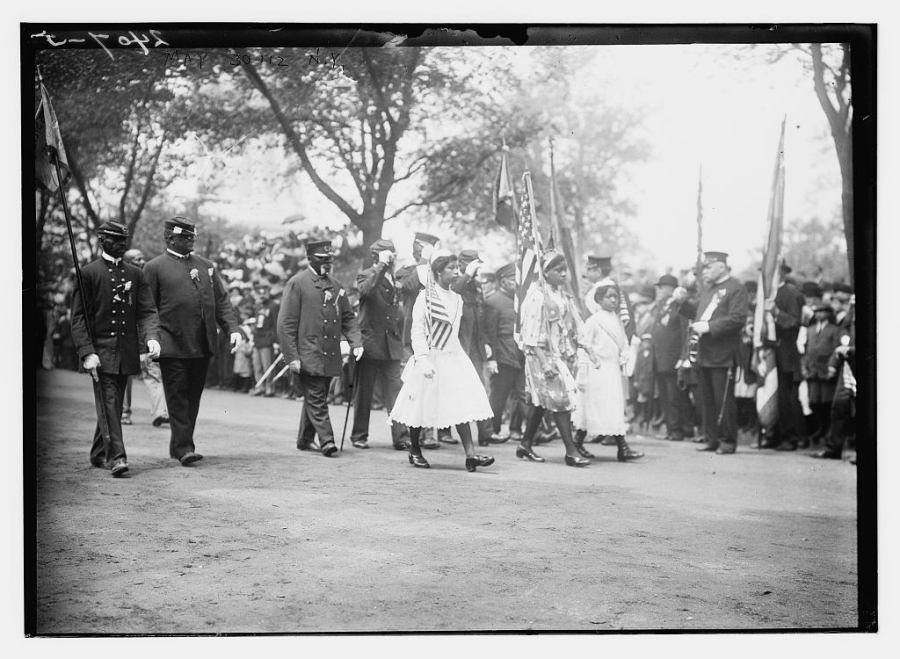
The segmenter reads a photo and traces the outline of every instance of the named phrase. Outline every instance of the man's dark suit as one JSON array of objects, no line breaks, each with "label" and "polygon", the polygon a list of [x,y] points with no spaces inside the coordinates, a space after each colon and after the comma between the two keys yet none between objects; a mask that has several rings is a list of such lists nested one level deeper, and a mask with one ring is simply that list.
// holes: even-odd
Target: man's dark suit
[{"label": "man's dark suit", "polygon": [[340,347],[341,335],[345,336],[353,349],[362,345],[356,318],[344,289],[339,282],[328,275],[319,275],[310,268],[296,274],[287,281],[277,322],[277,332],[286,363],[297,360],[301,361],[300,383],[305,394],[297,440],[297,447],[306,450],[317,433],[322,447],[335,439],[328,411],[327,396],[331,378],[341,375],[342,359]]},{"label": "man's dark suit", "polygon": [[503,411],[511,394],[514,398],[514,404],[510,420],[510,430],[520,432],[526,403],[524,375],[524,355],[516,344],[514,337],[516,316],[513,297],[499,289],[485,298],[484,315],[484,337],[498,366],[498,373],[492,377],[490,402],[494,414],[493,423],[493,431],[498,434],[501,429]]},{"label": "man's dark suit", "polygon": [[[90,455],[91,462],[97,466],[127,459],[120,424],[125,387],[129,376],[140,372],[140,351],[148,340],[159,340],[158,318],[148,284],[140,268],[119,259],[115,262],[101,257],[86,266],[81,270],[87,304],[83,304],[80,291],[76,288],[72,303],[71,334],[78,354],[81,360],[91,354],[97,354],[100,360],[97,385],[101,389],[109,428],[110,442],[106,447],[97,424]],[[94,338],[90,339],[89,328]]]},{"label": "man's dark suit", "polygon": [[[368,440],[370,414],[375,378],[379,377],[386,411],[391,410],[402,385],[401,379],[403,351],[402,335],[404,318],[400,303],[400,293],[388,277],[386,264],[377,264],[364,270],[356,277],[360,303],[358,320],[364,351],[363,356],[357,364],[357,387],[351,441],[364,441]],[[392,427],[392,440],[395,447],[409,434],[404,425],[393,422]]]},{"label": "man's dark suit", "polygon": [[171,426],[170,456],[179,459],[195,450],[193,436],[210,358],[217,349],[217,326],[230,335],[238,330],[235,314],[225,289],[212,262],[193,253],[180,258],[168,250],[145,264],[143,271],[158,311],[161,341],[160,367]]},{"label": "man's dark suit", "polygon": [[668,436],[676,440],[682,439],[692,431],[691,412],[691,403],[688,391],[678,387],[676,365],[680,362],[688,330],[688,322],[683,314],[678,313],[680,308],[686,307],[685,312],[692,315],[696,312],[688,300],[682,303],[675,302],[670,299],[666,303],[654,305],[652,312],[654,321],[651,330],[653,353],[653,368],[660,395]]},{"label": "man's dark suit", "polygon": [[803,412],[799,399],[799,383],[801,379],[801,363],[797,340],[802,320],[802,310],[805,303],[804,295],[792,284],[782,283],[776,293],[773,312],[776,338],[775,357],[778,382],[778,414],[776,428],[778,438],[784,442],[795,442],[804,432]]},{"label": "man's dark suit", "polygon": [[[715,446],[722,442],[734,446],[737,440],[737,426],[733,379],[729,379],[729,369],[733,369],[741,339],[741,332],[746,322],[749,302],[747,291],[742,284],[732,277],[728,278],[705,288],[700,296],[696,309],[697,320],[701,319],[711,303],[716,303],[709,321],[709,331],[700,337],[697,358],[699,389],[705,434],[710,445]],[[691,318],[691,308],[683,307],[680,313]],[[722,412],[722,423],[717,421]]]}]

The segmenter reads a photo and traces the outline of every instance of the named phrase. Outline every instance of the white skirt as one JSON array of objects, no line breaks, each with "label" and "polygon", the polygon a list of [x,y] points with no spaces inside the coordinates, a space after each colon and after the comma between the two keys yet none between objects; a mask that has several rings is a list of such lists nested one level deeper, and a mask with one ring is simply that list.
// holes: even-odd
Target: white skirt
[{"label": "white skirt", "polygon": [[[493,419],[493,412],[483,385],[469,357],[462,351],[441,351],[433,350],[427,356],[409,359],[401,376],[403,384],[390,415],[391,420],[413,427],[428,427],[441,428],[474,421]],[[423,370],[426,363],[433,365],[436,373],[430,378],[425,377]]]}]

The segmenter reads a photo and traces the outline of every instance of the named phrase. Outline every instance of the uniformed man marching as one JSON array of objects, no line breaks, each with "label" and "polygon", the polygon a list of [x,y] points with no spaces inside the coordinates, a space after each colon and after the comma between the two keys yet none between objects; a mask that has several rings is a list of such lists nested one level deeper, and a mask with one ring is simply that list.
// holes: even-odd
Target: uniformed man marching
[{"label": "uniformed man marching", "polygon": [[277,323],[277,332],[282,351],[291,370],[299,375],[304,400],[297,440],[297,449],[308,450],[315,434],[318,434],[321,453],[331,458],[337,451],[327,405],[327,397],[331,379],[341,375],[342,361],[340,346],[341,336],[345,336],[350,344],[353,357],[358,361],[364,352],[356,319],[345,290],[330,274],[333,263],[333,249],[330,241],[318,240],[305,243],[309,267],[290,278],[286,284]]},{"label": "uniformed man marching", "polygon": [[101,256],[82,270],[85,301],[76,287],[72,305],[72,337],[84,368],[94,376],[104,408],[109,432],[108,444],[102,435],[98,418],[90,455],[91,465],[110,468],[114,477],[121,477],[129,469],[122,435],[121,420],[124,393],[129,376],[139,373],[141,345],[146,345],[150,357],[159,357],[160,349],[157,313],[146,281],[140,268],[123,261],[127,237],[127,228],[118,222],[107,222],[98,229],[102,250]]},{"label": "uniformed man marching", "polygon": [[225,288],[212,262],[192,252],[196,233],[194,224],[182,217],[175,217],[165,222],[166,251],[145,264],[144,272],[158,310],[162,348],[159,360],[170,421],[170,455],[185,467],[203,458],[195,452],[194,433],[201,398],[211,357],[218,347],[217,325],[229,334],[233,353],[242,341],[235,314]]},{"label": "uniformed man marching", "polygon": [[[718,454],[730,454],[735,452],[737,440],[737,422],[734,395],[734,369],[742,330],[746,321],[749,301],[747,291],[743,285],[730,275],[726,252],[704,252],[705,260],[702,272],[706,285],[699,299],[690,329],[698,339],[697,358],[699,387],[706,444],[697,450],[712,451]],[[693,316],[691,307],[682,305],[680,312],[688,318]]]}]

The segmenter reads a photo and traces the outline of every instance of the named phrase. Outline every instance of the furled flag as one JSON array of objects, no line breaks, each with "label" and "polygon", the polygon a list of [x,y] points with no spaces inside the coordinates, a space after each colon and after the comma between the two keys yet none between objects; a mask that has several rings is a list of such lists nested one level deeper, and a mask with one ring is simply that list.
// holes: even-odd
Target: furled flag
[{"label": "furled flag", "polygon": [[493,202],[493,210],[495,219],[498,224],[510,231],[515,232],[517,228],[517,220],[515,195],[509,170],[508,157],[509,150],[504,141],[501,154],[501,161],[494,187]]},{"label": "furled flag", "polygon": [[[576,268],[577,261],[575,255],[571,232],[562,222],[559,190],[556,182],[553,143],[551,139],[550,144],[550,217],[551,239],[556,249],[561,250],[567,261],[569,274],[568,285],[579,309],[586,315],[586,309],[582,309],[584,302],[581,297],[578,274]],[[549,243],[547,248],[554,248]]]},{"label": "furled flag", "polygon": [[780,278],[779,265],[781,256],[785,178],[784,147],[785,122],[783,120],[776,158],[771,195],[768,212],[768,237],[764,248],[762,264],[760,271],[754,321],[754,344],[756,369],[762,380],[761,386],[757,389],[756,404],[761,427],[765,429],[771,429],[778,418],[777,398],[778,384],[775,360],[775,325],[772,313],[765,308],[767,303],[771,306],[777,293]]},{"label": "furled flag", "polygon": [[520,332],[521,324],[520,307],[533,283],[538,280],[539,272],[539,256],[540,246],[537,242],[534,221],[529,194],[530,182],[530,173],[526,171],[522,178],[526,184],[521,206],[516,225],[517,235],[516,286],[514,297],[514,305],[516,317],[514,333],[517,337]]},{"label": "furled flag", "polygon": [[39,180],[49,189],[55,191],[60,185],[53,159],[58,158],[60,169],[65,177],[68,170],[67,158],[60,131],[59,124],[48,93],[42,81],[40,85],[41,99],[37,114],[43,117],[43,131],[36,120],[36,144],[35,173]]}]

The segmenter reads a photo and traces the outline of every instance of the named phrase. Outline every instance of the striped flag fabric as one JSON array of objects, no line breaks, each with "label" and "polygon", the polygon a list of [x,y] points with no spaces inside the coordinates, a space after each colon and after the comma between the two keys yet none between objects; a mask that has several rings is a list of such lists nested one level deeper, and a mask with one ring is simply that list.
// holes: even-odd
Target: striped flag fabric
[{"label": "striped flag fabric", "polygon": [[453,320],[449,315],[447,308],[437,293],[433,278],[429,276],[429,290],[425,291],[428,317],[426,328],[428,335],[428,343],[431,349],[443,350],[452,335]]},{"label": "striped flag fabric", "polygon": [[778,419],[777,397],[778,384],[775,360],[775,323],[771,312],[765,309],[766,303],[773,303],[780,283],[779,263],[781,256],[785,178],[784,145],[785,122],[783,119],[775,163],[771,196],[768,211],[768,235],[764,249],[757,290],[757,297],[754,321],[754,344],[756,369],[761,381],[756,393],[756,405],[761,427],[770,430]]},{"label": "striped flag fabric", "polygon": [[[539,273],[538,255],[541,247],[536,244],[534,218],[531,211],[531,201],[529,195],[530,185],[526,184],[517,223],[516,291],[514,297],[514,306],[516,314],[516,320],[514,334],[518,336],[521,326],[521,320],[520,307],[532,284],[537,280]],[[525,177],[530,177],[530,172],[525,172],[522,179],[530,183]]]},{"label": "striped flag fabric", "polygon": [[495,181],[493,199],[493,211],[496,223],[514,233],[517,228],[517,220],[515,194],[509,169],[508,158],[509,149],[504,141],[501,154],[501,162],[497,177]]},{"label": "striped flag fabric", "polygon": [[555,248],[561,250],[567,261],[569,274],[568,286],[576,302],[576,306],[583,312],[586,312],[580,291],[577,263],[571,232],[567,226],[562,222],[559,190],[557,186],[553,143],[551,139],[550,144],[550,215],[551,241],[555,235]]},{"label": "striped flag fabric", "polygon": [[57,158],[64,178],[68,170],[68,164],[57,117],[51,103],[49,93],[41,81],[40,86],[41,99],[37,114],[43,117],[43,129],[38,127],[36,133],[36,146],[35,173],[38,178],[49,190],[54,191],[60,186],[55,167],[52,161],[48,159],[48,152],[53,158]]}]

